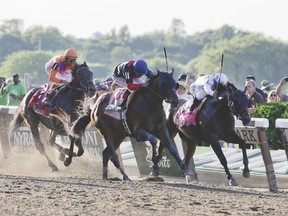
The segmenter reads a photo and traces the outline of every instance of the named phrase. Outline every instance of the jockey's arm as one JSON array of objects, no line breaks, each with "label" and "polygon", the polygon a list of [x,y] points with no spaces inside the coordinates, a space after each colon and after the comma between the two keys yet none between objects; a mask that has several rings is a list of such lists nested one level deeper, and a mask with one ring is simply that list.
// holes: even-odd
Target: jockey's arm
[{"label": "jockey's arm", "polygon": [[61,84],[61,80],[56,77],[56,76],[58,72],[57,70],[51,70],[50,72],[49,79],[52,83],[53,81],[57,86]]},{"label": "jockey's arm", "polygon": [[127,88],[130,90],[139,90],[143,85],[144,84],[139,84],[127,83]]},{"label": "jockey's arm", "polygon": [[214,95],[214,91],[211,89],[211,85],[209,83],[205,83],[203,87],[206,93],[211,96],[214,96],[213,93]]}]

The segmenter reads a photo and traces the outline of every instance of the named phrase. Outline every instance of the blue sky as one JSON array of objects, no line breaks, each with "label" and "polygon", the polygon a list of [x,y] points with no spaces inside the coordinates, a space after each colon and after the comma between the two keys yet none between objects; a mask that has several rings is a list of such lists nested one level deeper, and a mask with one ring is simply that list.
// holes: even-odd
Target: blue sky
[{"label": "blue sky", "polygon": [[124,25],[128,25],[131,35],[138,35],[156,30],[168,30],[173,18],[181,19],[185,25],[185,29],[188,34],[204,31],[208,29],[216,29],[226,24],[234,26],[239,29],[259,33],[286,41],[288,41],[288,29],[287,25],[288,17],[287,9],[285,0],[197,0],[147,0],[143,1],[133,0],[83,0],[79,1],[73,0],[51,0],[47,1],[23,0],[9,0],[2,3],[0,9],[0,20],[16,18],[24,20],[24,28],[28,28],[32,25],[55,26],[65,35],[71,34],[79,38],[81,37],[85,38],[89,37],[95,32],[107,33],[114,29],[118,29]]}]

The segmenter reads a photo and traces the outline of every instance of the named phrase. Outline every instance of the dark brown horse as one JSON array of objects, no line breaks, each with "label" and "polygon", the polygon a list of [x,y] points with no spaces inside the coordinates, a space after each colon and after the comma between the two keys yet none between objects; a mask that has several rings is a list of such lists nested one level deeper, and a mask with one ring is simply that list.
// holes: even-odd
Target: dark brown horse
[{"label": "dark brown horse", "polygon": [[[153,172],[155,175],[159,175],[158,159],[156,153],[157,138],[161,140],[175,158],[179,165],[186,175],[192,175],[191,171],[181,159],[178,154],[176,147],[172,144],[172,140],[170,139],[166,125],[166,119],[165,112],[163,108],[163,100],[165,100],[173,106],[177,106],[178,100],[177,96],[175,93],[176,83],[173,77],[173,73],[158,71],[148,82],[148,86],[134,92],[134,95],[129,96],[131,97],[126,114],[127,124],[132,136],[136,138],[137,141],[149,141],[153,148],[152,160],[154,165],[153,168]],[[95,106],[91,111],[90,116],[86,115],[79,118],[73,128],[73,132],[81,136],[87,125],[91,122],[104,138],[107,145],[103,152],[103,179],[107,179],[107,169],[109,158],[123,175],[123,180],[129,180],[129,178],[120,165],[117,154],[115,152],[119,147],[125,137],[129,135],[125,129],[121,121],[109,116],[104,113],[105,108],[108,104],[112,94],[105,94],[100,96],[96,102]]]},{"label": "dark brown horse", "polygon": [[[169,116],[167,121],[167,125],[171,138],[174,138],[178,132],[181,139],[187,143],[187,149],[184,160],[187,165],[194,154],[197,145],[201,145],[203,141],[206,143],[211,145],[218,158],[225,170],[228,179],[231,185],[237,185],[237,181],[233,177],[228,168],[226,158],[222,151],[219,141],[220,139],[228,143],[234,143],[239,144],[242,150],[244,167],[243,172],[243,176],[247,178],[251,175],[248,166],[248,160],[246,150],[246,143],[242,138],[238,136],[234,129],[235,125],[235,120],[234,115],[238,117],[242,121],[243,125],[247,125],[250,120],[250,116],[248,112],[248,99],[244,92],[236,88],[233,84],[229,83],[227,87],[219,91],[219,95],[218,99],[209,96],[206,101],[198,112],[196,119],[196,127],[192,124],[188,126],[179,127],[178,120],[176,114],[180,107],[186,103],[190,103],[185,100],[179,100],[179,103],[177,107],[170,110]],[[159,157],[161,157],[161,152],[164,144],[160,142]]]},{"label": "dark brown horse", "polygon": [[[38,126],[40,122],[52,131],[51,132],[48,143],[56,148],[60,153],[60,161],[65,159],[65,154],[69,154],[69,150],[64,148],[55,142],[56,136],[59,135],[68,135],[62,122],[57,117],[59,110],[66,113],[69,117],[70,122],[75,121],[79,116],[79,109],[85,97],[85,93],[89,97],[95,94],[95,87],[93,83],[93,74],[85,62],[80,65],[76,65],[75,69],[71,72],[73,77],[72,82],[67,86],[63,88],[53,101],[53,108],[51,114],[47,116],[40,114],[36,111],[36,107],[31,106],[31,99],[36,94],[40,92],[39,90],[43,90],[43,87],[37,87],[30,90],[23,99],[15,116],[11,123],[9,135],[11,135],[21,124],[24,121],[31,130],[37,150],[45,157],[52,171],[58,171],[58,169],[48,156],[45,151],[43,143],[40,138]],[[70,136],[71,142],[75,142],[78,147],[78,151],[75,156],[81,156],[84,152],[80,138],[75,139]],[[68,165],[72,162],[65,160],[63,164]]]}]

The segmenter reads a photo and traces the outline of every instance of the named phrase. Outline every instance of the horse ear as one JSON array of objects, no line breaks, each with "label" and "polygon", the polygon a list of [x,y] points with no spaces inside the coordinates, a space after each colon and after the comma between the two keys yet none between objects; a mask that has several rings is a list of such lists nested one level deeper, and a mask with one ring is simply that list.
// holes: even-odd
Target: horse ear
[{"label": "horse ear", "polygon": [[157,67],[156,70],[157,71],[156,75],[160,73],[160,71]]},{"label": "horse ear", "polygon": [[83,64],[86,66],[88,66],[86,62],[85,60]]},{"label": "horse ear", "polygon": [[173,67],[170,73],[172,77],[173,76],[174,70],[174,68]]},{"label": "horse ear", "polygon": [[234,92],[238,90],[235,85],[229,82],[228,82],[227,86],[230,90],[231,89],[232,92]]}]

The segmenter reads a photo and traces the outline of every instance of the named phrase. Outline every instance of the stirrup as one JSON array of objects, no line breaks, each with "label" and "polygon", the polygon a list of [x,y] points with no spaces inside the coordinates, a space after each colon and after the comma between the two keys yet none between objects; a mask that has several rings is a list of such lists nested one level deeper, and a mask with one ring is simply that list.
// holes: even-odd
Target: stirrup
[{"label": "stirrup", "polygon": [[126,106],[124,104],[123,108],[122,106],[118,106],[116,109],[116,111],[120,112],[124,112],[122,111],[126,110]]}]

